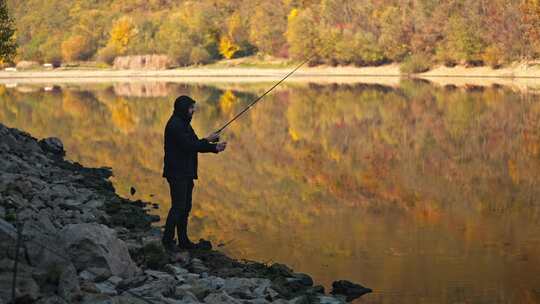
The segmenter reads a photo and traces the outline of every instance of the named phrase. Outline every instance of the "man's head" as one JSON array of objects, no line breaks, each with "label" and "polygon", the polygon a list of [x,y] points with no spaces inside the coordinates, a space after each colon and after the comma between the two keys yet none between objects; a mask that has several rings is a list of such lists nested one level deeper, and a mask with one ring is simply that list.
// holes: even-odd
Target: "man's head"
[{"label": "man's head", "polygon": [[187,96],[183,95],[178,97],[175,101],[174,106],[174,114],[179,116],[187,120],[191,120],[192,115],[195,111],[195,100]]}]

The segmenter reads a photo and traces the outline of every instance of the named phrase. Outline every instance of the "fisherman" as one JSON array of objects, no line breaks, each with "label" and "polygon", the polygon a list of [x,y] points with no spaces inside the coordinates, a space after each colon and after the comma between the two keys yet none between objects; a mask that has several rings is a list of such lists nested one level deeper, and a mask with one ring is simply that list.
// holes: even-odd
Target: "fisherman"
[{"label": "fisherman", "polygon": [[177,248],[174,242],[174,233],[176,228],[179,249],[193,249],[200,248],[199,244],[192,243],[187,235],[188,219],[192,206],[192,193],[194,185],[193,180],[197,178],[198,153],[219,153],[225,150],[227,142],[219,142],[219,132],[213,133],[204,139],[199,139],[190,124],[193,115],[196,110],[195,101],[189,97],[184,95],[178,97],[174,103],[174,111],[167,123],[164,134],[164,164],[163,175],[167,180],[169,185],[171,198],[171,207],[168,213],[162,243],[167,250],[173,251]]}]

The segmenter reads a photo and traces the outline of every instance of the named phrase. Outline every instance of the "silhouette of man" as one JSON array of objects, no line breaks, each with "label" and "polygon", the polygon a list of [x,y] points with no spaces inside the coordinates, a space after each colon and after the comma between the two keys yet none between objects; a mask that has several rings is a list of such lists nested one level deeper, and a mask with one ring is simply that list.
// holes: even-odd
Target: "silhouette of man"
[{"label": "silhouette of man", "polygon": [[204,139],[199,139],[190,124],[193,115],[195,111],[195,101],[187,96],[179,96],[174,102],[174,111],[167,123],[164,134],[164,164],[163,175],[169,183],[171,199],[171,207],[168,213],[162,243],[167,250],[175,250],[174,238],[175,228],[177,233],[178,241],[178,247],[182,249],[192,249],[197,248],[197,244],[192,243],[187,235],[188,219],[192,206],[192,193],[194,185],[193,180],[197,178],[198,153],[219,153],[225,150],[227,142],[219,142],[219,133],[213,133]]}]

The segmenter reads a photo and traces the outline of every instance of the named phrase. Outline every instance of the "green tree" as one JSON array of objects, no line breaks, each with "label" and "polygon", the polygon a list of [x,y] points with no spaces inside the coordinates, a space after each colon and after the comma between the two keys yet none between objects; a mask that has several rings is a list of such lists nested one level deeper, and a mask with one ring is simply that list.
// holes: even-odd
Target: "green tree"
[{"label": "green tree", "polygon": [[5,0],[0,0],[0,64],[4,63],[11,62],[16,53],[17,44],[15,40],[15,31],[13,21],[8,12],[7,4]]}]

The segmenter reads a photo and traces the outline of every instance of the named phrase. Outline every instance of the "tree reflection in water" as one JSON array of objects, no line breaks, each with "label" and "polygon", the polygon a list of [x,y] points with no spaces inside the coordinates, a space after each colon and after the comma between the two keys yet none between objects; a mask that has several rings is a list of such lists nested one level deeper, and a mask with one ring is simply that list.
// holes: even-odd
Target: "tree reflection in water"
[{"label": "tree reflection in water", "polygon": [[[280,88],[228,129],[225,134],[230,150],[221,158],[206,155],[200,156],[200,179],[196,184],[194,214],[191,230],[197,235],[228,244],[221,249],[236,257],[287,263],[297,270],[313,274],[316,280],[325,284],[339,278],[356,280],[378,291],[361,301],[366,303],[469,302],[540,302],[540,251],[539,198],[540,144],[540,97],[500,87],[438,87],[424,82],[404,81],[397,87],[363,84],[347,85],[289,84]],[[192,123],[199,134],[206,134],[216,129],[266,88],[268,84],[231,84],[208,85],[157,83],[125,84],[65,85],[48,91],[32,86],[0,87],[0,121],[8,126],[22,129],[37,137],[58,136],[64,143],[68,158],[88,166],[111,166],[114,172],[113,182],[120,195],[128,196],[132,184],[138,189],[135,197],[161,204],[158,214],[165,216],[169,202],[167,185],[161,177],[163,150],[163,127],[171,113],[174,97],[181,94],[193,96],[201,105]]]}]

